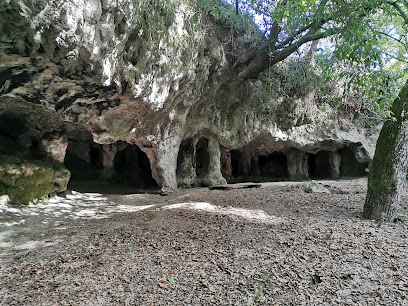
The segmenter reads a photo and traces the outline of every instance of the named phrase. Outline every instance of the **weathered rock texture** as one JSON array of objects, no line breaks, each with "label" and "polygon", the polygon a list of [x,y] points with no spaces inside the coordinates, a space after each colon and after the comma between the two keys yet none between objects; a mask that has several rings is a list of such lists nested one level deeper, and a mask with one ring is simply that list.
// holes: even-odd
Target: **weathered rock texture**
[{"label": "weathered rock texture", "polygon": [[0,106],[0,192],[9,196],[11,200],[19,202],[28,203],[34,200],[40,200],[54,194],[65,190],[69,180],[70,174],[61,163],[64,159],[67,141],[62,133],[62,122],[56,114],[37,105],[29,103],[21,99],[8,96],[2,96]]},{"label": "weathered rock texture", "polygon": [[[185,186],[218,184],[227,181],[319,178],[362,175],[373,154],[376,136],[361,127],[355,114],[342,109],[323,111],[321,99],[313,92],[304,93],[288,92],[279,87],[273,87],[262,78],[239,81],[233,68],[234,58],[231,52],[231,32],[220,27],[200,12],[195,1],[166,0],[145,1],[117,0],[7,0],[0,3],[0,107],[12,99],[27,108],[32,108],[39,119],[29,119],[33,126],[47,122],[40,128],[24,130],[18,135],[7,135],[8,128],[1,124],[0,135],[14,140],[19,146],[35,147],[39,156],[61,161],[76,175],[84,173],[86,178],[110,179],[143,187],[159,186],[164,190]],[[13,117],[18,122],[27,117],[22,111]],[[348,170],[349,162],[359,166],[357,172],[353,166]]]}]

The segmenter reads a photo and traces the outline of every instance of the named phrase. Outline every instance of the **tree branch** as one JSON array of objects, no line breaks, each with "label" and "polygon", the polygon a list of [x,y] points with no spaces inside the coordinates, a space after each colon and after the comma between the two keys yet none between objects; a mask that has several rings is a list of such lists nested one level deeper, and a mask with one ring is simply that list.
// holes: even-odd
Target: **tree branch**
[{"label": "tree branch", "polygon": [[408,63],[408,61],[405,60],[392,54],[387,52],[383,52],[384,54],[399,61],[404,63]]},{"label": "tree branch", "polygon": [[380,34],[388,37],[398,42],[404,46],[406,50],[408,47],[408,46],[405,42],[400,39],[398,39],[389,34],[382,31],[376,30],[374,31]]},{"label": "tree branch", "polygon": [[[300,28],[293,34],[280,43],[278,43],[278,36],[281,30],[280,22],[274,22],[272,27],[270,36],[267,42],[264,46],[260,46],[255,54],[255,56],[244,69],[238,73],[238,78],[243,80],[252,77],[256,76],[261,72],[271,66],[285,59],[291,54],[304,44],[313,41],[334,35],[347,28],[347,22],[343,23],[343,25],[335,28],[323,29],[323,26],[330,21],[335,19],[333,14],[328,16],[323,14],[325,7],[329,2],[329,0],[321,0],[313,16],[309,17],[314,21]],[[373,5],[367,5],[355,16],[350,15],[348,18],[362,18],[366,16],[368,12],[375,8]]]},{"label": "tree branch", "polygon": [[338,28],[334,29],[329,30],[331,31],[316,32],[318,33],[311,33],[305,36],[298,41],[290,45],[273,57],[270,63],[272,65],[273,65],[285,59],[291,54],[297,50],[302,45],[311,41],[315,41],[339,33],[342,29]]},{"label": "tree branch", "polygon": [[290,45],[279,52],[275,52],[270,59],[269,48],[263,48],[262,50],[258,51],[255,57],[244,70],[239,73],[238,76],[239,79],[244,80],[251,77],[256,76],[261,72],[269,67],[274,65],[279,62],[284,60],[291,54],[296,51],[299,47],[308,42],[318,40],[339,33],[341,30],[341,28],[334,29],[328,30],[321,32],[310,32],[298,41]]},{"label": "tree branch", "polygon": [[[284,41],[280,43],[276,46],[276,49],[280,49],[284,47],[286,45],[290,43],[294,40],[295,40],[297,36],[298,36],[302,33],[310,29],[314,26],[316,26],[316,23],[314,22],[311,23],[301,28],[292,36],[288,38]],[[317,28],[315,29],[317,30],[324,24],[331,20],[332,20],[332,16],[331,16],[324,19],[322,19],[317,23],[321,25]]]},{"label": "tree branch", "polygon": [[[319,19],[320,20],[315,20],[309,24],[299,29],[293,35],[289,37],[278,45],[277,44],[276,49],[280,49],[284,47],[286,45],[292,42],[298,36],[302,33],[314,27],[316,28],[315,32],[324,24],[333,19],[333,15],[328,17]],[[323,11],[324,7],[328,4],[328,0],[322,0],[319,5],[316,11],[316,15]]]},{"label": "tree branch", "polygon": [[[404,11],[399,5],[397,2],[387,1],[385,2],[387,3],[395,8],[401,16],[406,24],[408,25],[408,16]],[[407,2],[406,4],[408,4]]]},{"label": "tree branch", "polygon": [[249,4],[248,6],[255,12],[260,15],[263,15],[268,17],[272,17],[272,15],[268,13],[264,10],[263,9],[261,10],[256,7],[255,4]]},{"label": "tree branch", "polygon": [[277,22],[274,22],[270,31],[270,34],[268,38],[268,46],[273,50],[271,51],[275,51],[275,46],[277,39],[278,41],[278,36],[281,30],[281,28]]}]

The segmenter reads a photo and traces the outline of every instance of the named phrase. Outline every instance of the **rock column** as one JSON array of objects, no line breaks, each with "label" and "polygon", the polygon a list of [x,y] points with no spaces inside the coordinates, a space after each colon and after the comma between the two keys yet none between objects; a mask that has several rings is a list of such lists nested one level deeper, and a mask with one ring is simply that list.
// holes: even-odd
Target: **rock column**
[{"label": "rock column", "polygon": [[304,180],[309,178],[308,163],[308,154],[305,152],[298,150],[292,150],[294,151],[289,151],[287,154],[287,160],[289,179],[292,180]]},{"label": "rock column", "polygon": [[103,174],[104,178],[109,178],[113,175],[115,171],[114,164],[114,159],[116,154],[118,150],[117,146],[114,144],[106,144],[102,146],[103,150],[102,152],[102,156]]},{"label": "rock column", "polygon": [[196,176],[194,164],[195,150],[195,146],[193,145],[193,141],[191,138],[182,142],[179,149],[177,161],[177,171],[176,171],[178,187],[190,187],[194,185],[195,180]]},{"label": "rock column", "polygon": [[214,138],[210,138],[208,144],[209,162],[208,173],[206,177],[202,182],[206,185],[211,185],[226,184],[226,179],[222,176],[221,169],[221,153],[218,141]]},{"label": "rock column", "polygon": [[331,169],[331,174],[333,178],[339,178],[340,176],[341,155],[338,151],[337,151],[333,152],[330,152],[329,156],[329,160]]}]

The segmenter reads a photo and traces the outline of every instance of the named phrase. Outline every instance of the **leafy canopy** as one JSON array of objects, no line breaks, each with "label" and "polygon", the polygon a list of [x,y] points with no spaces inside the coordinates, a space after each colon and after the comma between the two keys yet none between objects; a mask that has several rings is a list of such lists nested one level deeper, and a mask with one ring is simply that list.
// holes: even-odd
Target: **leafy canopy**
[{"label": "leafy canopy", "polygon": [[[217,19],[230,24],[233,28],[238,29],[242,40],[255,42],[257,46],[251,54],[237,57],[235,66],[241,79],[256,77],[263,71],[295,54],[307,54],[304,50],[314,42],[319,42],[319,48],[313,49],[315,61],[307,63],[322,72],[323,79],[343,83],[345,91],[343,97],[357,96],[361,99],[372,101],[377,109],[388,115],[388,106],[394,99],[405,82],[408,72],[408,0],[381,1],[377,0],[258,0],[237,0],[232,3],[216,0],[200,0],[200,6]],[[234,5],[238,5],[239,15],[236,11]]]}]

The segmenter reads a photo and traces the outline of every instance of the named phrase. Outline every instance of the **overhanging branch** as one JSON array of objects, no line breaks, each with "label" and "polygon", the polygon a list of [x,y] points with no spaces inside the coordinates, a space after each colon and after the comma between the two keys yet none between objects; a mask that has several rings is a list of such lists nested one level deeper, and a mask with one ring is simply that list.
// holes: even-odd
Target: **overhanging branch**
[{"label": "overhanging branch", "polygon": [[238,76],[239,79],[244,80],[251,77],[257,76],[261,72],[268,68],[285,59],[291,54],[295,52],[299,47],[308,42],[317,40],[334,35],[340,32],[342,28],[337,28],[333,29],[319,32],[315,32],[309,31],[310,32],[298,41],[286,47],[282,51],[276,52],[272,52],[272,57],[270,57],[270,51],[272,50],[266,47],[257,52],[255,57],[244,70],[239,73]]},{"label": "overhanging branch", "polygon": [[[406,25],[407,24],[408,26],[408,16],[400,6],[397,2],[390,1],[386,1],[386,3],[387,3],[395,8],[403,19]],[[404,2],[408,9],[408,3],[405,3],[408,1],[404,1]]]}]

